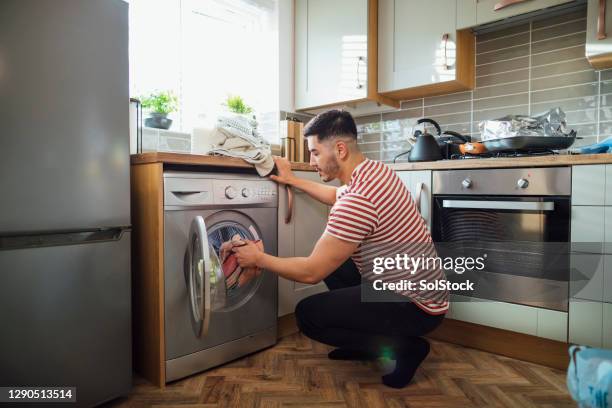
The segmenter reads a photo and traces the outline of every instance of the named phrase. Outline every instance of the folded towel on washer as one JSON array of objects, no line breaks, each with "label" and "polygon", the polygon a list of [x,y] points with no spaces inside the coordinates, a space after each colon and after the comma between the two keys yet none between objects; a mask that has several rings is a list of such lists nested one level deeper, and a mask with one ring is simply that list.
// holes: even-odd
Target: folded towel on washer
[{"label": "folded towel on washer", "polygon": [[226,290],[230,290],[241,287],[248,283],[251,280],[261,274],[261,268],[241,268],[238,264],[236,254],[231,251],[235,247],[242,246],[249,242],[253,242],[263,252],[264,249],[261,240],[253,241],[243,239],[239,234],[235,234],[230,240],[223,243],[220,248],[220,255],[222,266],[221,265],[226,281]]},{"label": "folded towel on washer", "polygon": [[273,170],[274,164],[270,146],[257,131],[257,122],[253,119],[248,118],[242,115],[233,115],[221,116],[217,119],[217,123],[215,129],[209,132],[202,133],[199,137],[203,140],[200,142],[209,147],[205,153],[215,155],[223,155],[233,157],[240,158],[254,165],[257,171],[260,176],[266,176]]}]

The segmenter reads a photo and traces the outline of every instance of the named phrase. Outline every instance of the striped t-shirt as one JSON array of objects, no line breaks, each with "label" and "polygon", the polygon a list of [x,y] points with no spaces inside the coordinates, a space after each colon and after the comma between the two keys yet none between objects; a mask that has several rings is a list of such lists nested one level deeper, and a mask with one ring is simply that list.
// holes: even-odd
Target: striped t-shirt
[{"label": "striped t-shirt", "polygon": [[[413,274],[403,268],[387,270],[380,274],[374,274],[372,266],[375,258],[383,257],[396,258],[396,254],[406,254],[412,257],[437,257],[431,236],[424,221],[418,211],[409,191],[397,175],[389,166],[377,161],[366,159],[353,170],[349,184],[338,189],[336,201],[331,210],[325,232],[339,239],[360,243],[352,258],[363,278],[369,281],[397,282],[404,279],[416,282],[423,280],[430,282],[446,279],[440,267],[420,268]],[[448,309],[448,290],[417,289],[411,290],[396,290],[402,295],[407,296],[418,306],[429,314],[444,314]]]}]

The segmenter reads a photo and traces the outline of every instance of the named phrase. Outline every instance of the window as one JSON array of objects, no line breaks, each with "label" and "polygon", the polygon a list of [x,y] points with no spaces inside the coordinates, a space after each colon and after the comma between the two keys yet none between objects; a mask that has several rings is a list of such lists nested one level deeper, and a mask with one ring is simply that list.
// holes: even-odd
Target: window
[{"label": "window", "polygon": [[189,133],[203,120],[212,121],[223,108],[222,104],[229,95],[239,95],[254,109],[259,125],[259,130],[266,139],[272,142],[278,142],[279,103],[278,98],[278,15],[277,0],[130,0],[130,94],[135,97],[157,90],[172,90],[179,98],[179,111],[169,115],[174,121],[172,129]]}]

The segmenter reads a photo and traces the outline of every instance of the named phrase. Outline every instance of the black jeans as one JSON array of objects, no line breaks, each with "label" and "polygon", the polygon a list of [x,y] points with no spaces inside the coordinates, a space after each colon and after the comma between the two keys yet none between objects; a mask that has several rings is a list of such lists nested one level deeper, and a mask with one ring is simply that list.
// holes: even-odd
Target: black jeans
[{"label": "black jeans", "polygon": [[351,258],[324,280],[330,291],[311,296],[298,303],[295,313],[298,326],[306,336],[316,341],[336,347],[370,351],[380,355],[387,354],[384,350],[399,351],[411,344],[411,338],[422,336],[436,328],[443,321],[444,315],[430,315],[411,302],[361,302],[361,277]]}]

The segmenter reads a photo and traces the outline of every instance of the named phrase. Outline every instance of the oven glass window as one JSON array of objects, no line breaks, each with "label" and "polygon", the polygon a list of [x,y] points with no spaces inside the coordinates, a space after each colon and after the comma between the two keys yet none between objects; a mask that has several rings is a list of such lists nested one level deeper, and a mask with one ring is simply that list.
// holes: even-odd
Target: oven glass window
[{"label": "oven glass window", "polygon": [[570,208],[569,197],[527,197],[481,196],[476,199],[472,196],[449,196],[435,196],[433,236],[434,242],[443,249],[451,248],[459,253],[478,256],[487,255],[486,270],[490,272],[556,280],[566,280],[568,271],[569,212]]}]

